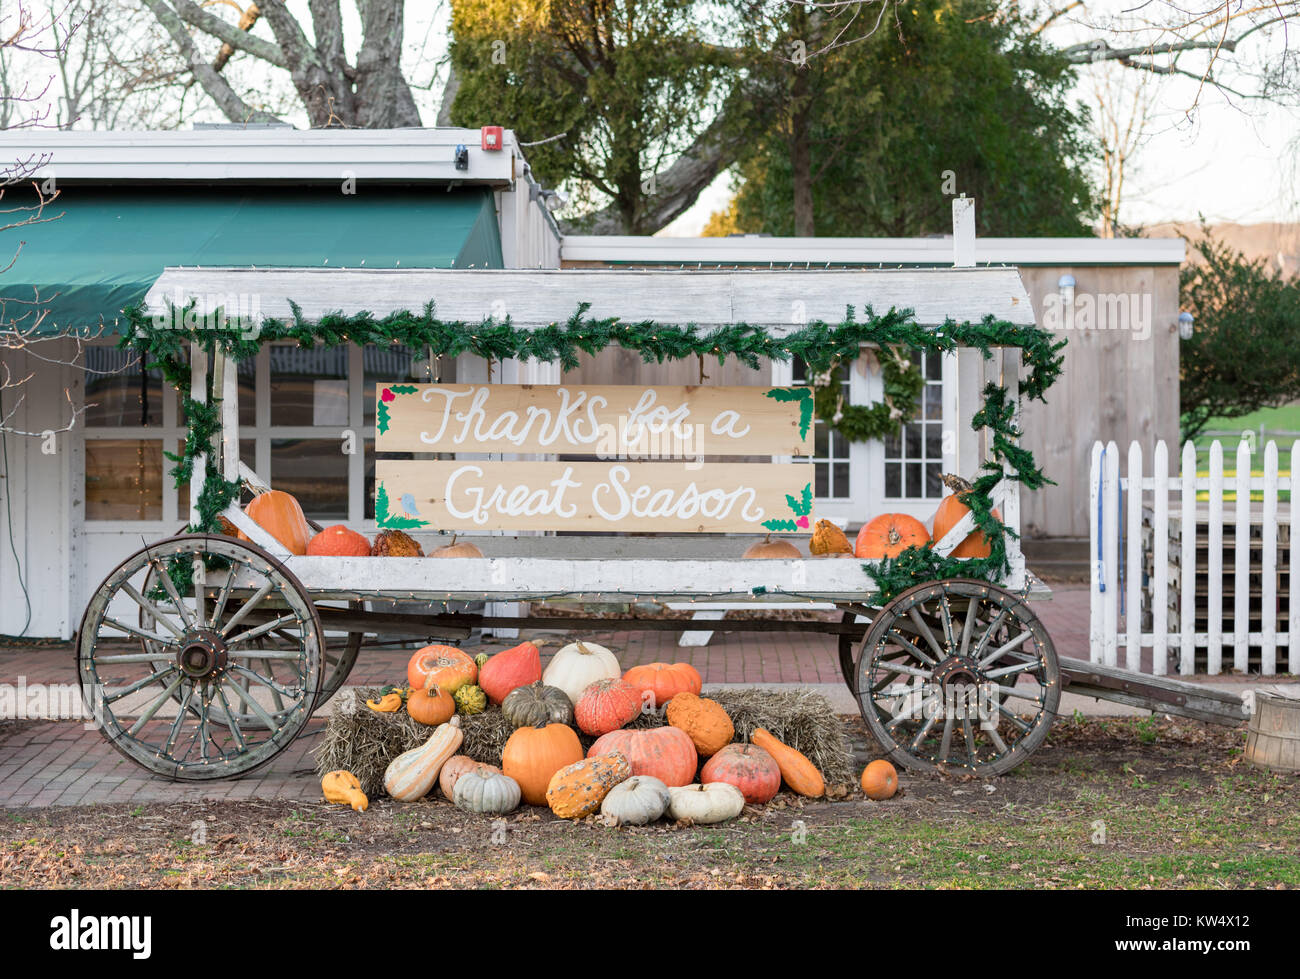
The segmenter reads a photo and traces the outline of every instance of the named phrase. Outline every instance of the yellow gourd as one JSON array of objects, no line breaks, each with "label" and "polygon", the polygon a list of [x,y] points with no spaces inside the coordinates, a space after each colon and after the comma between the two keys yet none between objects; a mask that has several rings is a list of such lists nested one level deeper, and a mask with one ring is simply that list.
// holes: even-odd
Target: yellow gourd
[{"label": "yellow gourd", "polygon": [[402,696],[400,692],[392,692],[382,696],[379,700],[368,699],[366,703],[369,708],[375,711],[384,713],[395,712],[401,708],[402,704]]},{"label": "yellow gourd", "polygon": [[334,770],[322,777],[322,790],[327,802],[349,805],[355,811],[364,811],[368,809],[368,799],[361,789],[359,781],[354,774],[346,770]]}]

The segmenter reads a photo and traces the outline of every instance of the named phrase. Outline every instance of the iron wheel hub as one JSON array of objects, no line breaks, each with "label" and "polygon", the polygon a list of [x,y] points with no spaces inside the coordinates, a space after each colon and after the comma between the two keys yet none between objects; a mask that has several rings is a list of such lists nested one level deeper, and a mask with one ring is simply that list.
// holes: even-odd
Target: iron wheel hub
[{"label": "iron wheel hub", "polygon": [[212,630],[202,629],[187,633],[182,641],[177,657],[177,666],[185,675],[195,679],[212,677],[225,670],[228,659],[228,646],[220,634]]}]

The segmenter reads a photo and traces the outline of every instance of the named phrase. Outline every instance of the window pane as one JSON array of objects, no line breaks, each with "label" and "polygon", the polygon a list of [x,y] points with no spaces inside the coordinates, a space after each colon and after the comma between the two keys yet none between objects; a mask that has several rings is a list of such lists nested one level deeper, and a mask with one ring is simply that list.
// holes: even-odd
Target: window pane
[{"label": "window pane", "polygon": [[922,470],[921,463],[906,463],[905,468],[905,485],[904,492],[907,497],[919,497],[923,494]]},{"label": "window pane", "polygon": [[92,345],[85,348],[85,424],[89,427],[124,426],[157,426],[162,424],[162,379],[160,371],[143,372],[136,354],[109,347]]},{"label": "window pane", "polygon": [[850,465],[842,463],[834,466],[833,491],[833,495],[838,498],[846,498],[850,496]]},{"label": "window pane", "polygon": [[910,424],[905,427],[906,453],[908,458],[916,459],[921,457],[922,453],[922,426],[915,424]]},{"label": "window pane", "polygon": [[828,494],[829,480],[828,472],[829,464],[818,462],[815,466],[816,473],[814,493],[816,497],[826,497]]},{"label": "window pane", "polygon": [[925,467],[926,477],[925,495],[928,497],[940,497],[943,493],[943,488],[941,478],[941,463],[927,463]]},{"label": "window pane", "polygon": [[295,495],[307,516],[320,521],[346,520],[348,513],[347,480],[347,456],[343,455],[341,439],[272,439],[271,444],[271,475],[274,488]]},{"label": "window pane", "polygon": [[86,439],[85,446],[86,485],[86,520],[158,520],[162,515],[163,457],[161,440],[110,440]]},{"label": "window pane", "polygon": [[331,349],[302,349],[295,346],[273,345],[270,349],[270,400],[271,424],[278,426],[313,426],[346,427],[348,423],[347,361],[349,348],[345,346]]},{"label": "window pane", "polygon": [[920,355],[924,358],[925,367],[923,372],[927,380],[936,381],[941,380],[942,374],[942,357],[936,353],[925,352]]},{"label": "window pane", "polygon": [[900,497],[902,493],[901,479],[902,465],[899,463],[886,463],[885,468],[885,495],[888,497]]}]

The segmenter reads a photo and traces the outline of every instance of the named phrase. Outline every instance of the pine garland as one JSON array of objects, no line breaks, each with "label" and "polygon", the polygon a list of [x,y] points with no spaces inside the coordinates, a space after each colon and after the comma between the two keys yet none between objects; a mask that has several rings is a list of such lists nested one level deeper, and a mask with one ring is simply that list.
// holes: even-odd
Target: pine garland
[{"label": "pine garland", "polygon": [[[850,305],[841,323],[813,322],[777,337],[760,326],[739,323],[714,328],[587,316],[589,304],[583,302],[566,321],[535,329],[516,328],[509,317],[473,323],[438,320],[432,301],[421,312],[397,311],[379,319],[369,312],[328,314],[312,321],[291,301],[292,317],[263,319],[255,332],[207,326],[225,322],[220,315],[202,318],[184,315],[194,307],[150,317],[141,303],[123,310],[128,326],[118,346],[135,351],[147,369],[156,369],[181,393],[189,388],[189,366],[185,344],[241,361],[254,357],[264,343],[295,340],[301,347],[380,344],[425,348],[435,357],[469,354],[491,360],[535,358],[575,370],[582,354],[594,355],[614,344],[637,352],[649,363],[712,356],[722,363],[728,356],[753,369],[765,361],[803,360],[813,378],[857,359],[864,344],[881,349],[886,401],[870,406],[843,406],[831,387],[814,388],[814,409],[854,441],[892,433],[909,417],[924,382],[918,370],[906,368],[896,351],[915,349],[941,353],[963,346],[978,349],[987,360],[995,346],[1019,347],[1027,373],[1021,383],[1022,397],[1039,401],[1061,372],[1063,342],[1037,326],[1018,326],[989,316],[977,323],[948,321],[934,328],[917,324],[911,310],[892,309],[879,316],[867,305],[860,321]],[[862,565],[877,583],[880,602],[921,581],[952,577],[997,579],[1008,571],[1005,538],[1010,532],[993,513],[991,490],[1003,479],[1015,479],[1031,490],[1048,483],[1029,451],[1016,444],[1021,433],[1014,425],[1015,404],[1004,387],[989,383],[971,426],[991,430],[991,455],[964,498],[993,551],[988,558],[967,560],[938,557],[929,546],[910,548],[896,559]],[[221,418],[209,377],[207,403],[182,396],[190,431],[172,470],[177,487],[193,476],[196,457],[205,454],[205,480],[191,532],[218,532],[220,512],[239,496],[239,482],[222,479],[212,447]]]}]

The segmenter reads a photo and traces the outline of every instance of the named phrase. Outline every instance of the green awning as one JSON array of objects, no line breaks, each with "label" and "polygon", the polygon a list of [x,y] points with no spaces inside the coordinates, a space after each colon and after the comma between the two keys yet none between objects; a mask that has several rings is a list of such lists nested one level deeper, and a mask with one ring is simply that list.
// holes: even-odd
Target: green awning
[{"label": "green awning", "polygon": [[140,301],[166,266],[250,266],[408,268],[503,268],[502,252],[492,193],[486,189],[383,188],[360,183],[355,194],[343,194],[337,185],[315,188],[240,187],[227,189],[199,187],[143,188],[65,187],[44,215],[57,218],[10,231],[0,244],[26,242],[12,267],[0,275],[0,292],[6,323],[16,320],[18,329],[31,327],[36,309],[50,310],[40,325],[40,333],[98,330],[103,323],[112,329],[122,307]]}]

